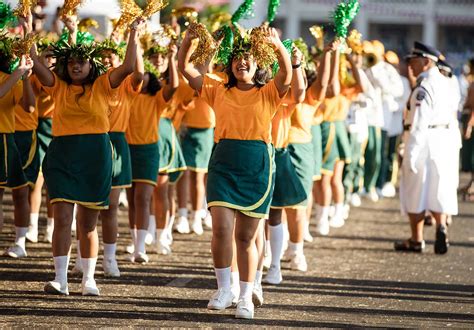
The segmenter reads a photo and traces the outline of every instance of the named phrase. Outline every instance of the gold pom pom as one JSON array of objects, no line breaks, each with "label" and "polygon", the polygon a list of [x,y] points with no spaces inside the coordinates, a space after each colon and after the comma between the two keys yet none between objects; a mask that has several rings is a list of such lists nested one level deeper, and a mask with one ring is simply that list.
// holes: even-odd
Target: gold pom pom
[{"label": "gold pom pom", "polygon": [[77,8],[82,4],[82,0],[65,0],[64,5],[61,10],[60,13],[60,17],[64,17],[76,15],[77,13]]},{"label": "gold pom pom", "polygon": [[347,43],[354,53],[358,54],[362,54],[363,50],[362,39],[362,34],[358,31],[354,29],[350,33],[347,39]]},{"label": "gold pom pom", "polygon": [[168,1],[166,0],[147,0],[147,5],[143,11],[142,17],[143,16],[144,18],[148,18],[150,17],[168,5]]},{"label": "gold pom pom", "polygon": [[267,35],[264,27],[259,27],[253,29],[250,34],[251,52],[260,68],[268,68],[272,66],[278,59],[274,49],[271,44],[267,41]]},{"label": "gold pom pom", "polygon": [[39,36],[29,33],[31,34],[27,34],[24,38],[18,39],[15,40],[12,47],[12,52],[16,57],[20,57],[24,55],[29,55],[31,49],[34,44],[38,42],[39,38]]},{"label": "gold pom pom", "polygon": [[19,17],[27,17],[31,11],[32,8],[36,6],[37,2],[37,0],[20,0],[18,3],[17,7],[14,11],[14,14]]},{"label": "gold pom pom", "polygon": [[132,0],[121,0],[120,3],[121,11],[121,15],[114,27],[114,31],[124,32],[133,21],[142,14],[141,8]]},{"label": "gold pom pom", "polygon": [[320,26],[315,25],[311,27],[310,26],[309,30],[311,34],[316,40],[316,44],[318,49],[323,50],[324,48],[324,31],[322,27]]},{"label": "gold pom pom", "polygon": [[195,8],[191,7],[181,7],[172,10],[172,16],[179,18],[181,17],[185,18],[186,22],[185,21],[185,26],[187,26],[191,23],[197,22],[198,17],[198,13]]},{"label": "gold pom pom", "polygon": [[202,65],[209,61],[215,54],[217,50],[217,46],[215,41],[204,25],[200,23],[192,23],[189,27],[189,32],[194,34],[199,40],[198,46],[192,55],[190,59],[191,62],[197,65]]}]

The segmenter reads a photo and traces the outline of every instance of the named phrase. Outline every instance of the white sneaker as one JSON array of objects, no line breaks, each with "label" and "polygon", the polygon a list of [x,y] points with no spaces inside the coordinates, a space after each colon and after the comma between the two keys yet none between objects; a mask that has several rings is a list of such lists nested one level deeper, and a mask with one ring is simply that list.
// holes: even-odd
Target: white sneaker
[{"label": "white sneaker", "polygon": [[36,243],[38,242],[38,231],[37,229],[33,229],[30,227],[29,227],[27,232],[25,236],[26,236],[26,238],[29,242]]},{"label": "white sneaker", "polygon": [[304,240],[305,242],[309,242],[310,243],[314,241],[314,239],[310,232],[308,228],[306,228],[304,234]]},{"label": "white sneaker", "polygon": [[378,202],[379,200],[379,195],[378,195],[376,190],[374,189],[372,189],[368,194],[368,198],[373,202]]},{"label": "white sneaker", "polygon": [[166,232],[164,240],[167,245],[170,246],[173,244],[173,240],[172,231],[171,229],[166,229]]},{"label": "white sneaker", "polygon": [[213,295],[209,301],[207,308],[211,310],[222,310],[232,306],[232,302],[234,298],[234,296],[231,290],[221,288],[216,291]]},{"label": "white sneaker", "polygon": [[267,253],[264,257],[263,264],[263,268],[265,269],[269,269],[271,265],[272,255],[269,253]]},{"label": "white sneaker", "polygon": [[212,218],[210,213],[207,213],[206,217],[204,219],[204,226],[205,228],[210,230],[211,228],[212,230]]},{"label": "white sneaker", "polygon": [[331,205],[329,209],[329,217],[333,217],[335,213],[335,209],[336,210],[334,205]]},{"label": "white sneaker", "polygon": [[237,305],[235,317],[239,319],[253,319],[254,317],[254,304],[252,301],[240,300],[239,301]]},{"label": "white sneaker", "polygon": [[276,285],[280,284],[282,281],[282,276],[280,268],[275,266],[276,265],[271,265],[266,275],[263,280],[264,284],[265,283]]},{"label": "white sneaker", "polygon": [[294,251],[289,250],[291,249],[286,249],[286,250],[281,259],[281,260],[286,261],[291,261],[294,257],[296,254],[296,252]]},{"label": "white sneaker", "polygon": [[298,254],[291,260],[290,267],[293,270],[304,272],[306,272],[308,267],[307,264],[306,258],[305,258],[304,254],[300,253],[301,254]]},{"label": "white sneaker", "polygon": [[13,258],[20,258],[27,257],[27,255],[26,250],[22,247],[16,244],[6,250],[5,255],[10,257]]},{"label": "white sneaker", "polygon": [[54,226],[47,226],[44,237],[44,241],[50,243],[52,243],[53,232],[54,230]]},{"label": "white sneaker", "polygon": [[329,224],[330,227],[335,228],[340,228],[344,226],[345,222],[344,218],[339,216],[338,217],[334,217],[330,219]]},{"label": "white sneaker", "polygon": [[100,294],[98,289],[96,285],[96,283],[94,279],[90,279],[85,282],[82,282],[82,295],[85,296],[99,296]]},{"label": "white sneaker", "polygon": [[45,292],[50,294],[63,295],[69,295],[68,287],[68,283],[62,283],[64,284],[54,281],[50,281],[45,284],[44,289]]},{"label": "white sneaker", "polygon": [[396,189],[394,185],[392,183],[388,182],[383,187],[381,191],[382,196],[388,198],[392,198],[396,196]]},{"label": "white sneaker", "polygon": [[134,254],[134,259],[132,260],[136,263],[145,264],[149,262],[149,258],[147,254],[145,253],[139,252]]},{"label": "white sneaker", "polygon": [[148,232],[145,238],[145,243],[146,245],[150,245],[154,243],[155,241],[154,235],[152,233]]},{"label": "white sneaker", "polygon": [[187,218],[182,216],[180,216],[177,221],[175,225],[175,231],[176,231],[181,234],[189,234],[190,232],[189,223]]},{"label": "white sneaker", "polygon": [[348,204],[344,204],[343,215],[343,219],[346,220],[349,218],[350,212],[350,205]]},{"label": "white sneaker", "polygon": [[253,288],[252,297],[252,301],[255,307],[260,307],[262,306],[264,301],[263,294],[263,290],[261,284],[259,285],[255,283]]},{"label": "white sneaker", "polygon": [[203,234],[202,220],[200,219],[196,219],[195,221],[194,219],[192,226],[192,230],[195,234],[199,236]]},{"label": "white sneaker", "polygon": [[240,294],[240,288],[239,284],[235,285],[232,285],[231,287],[231,291],[233,295],[232,305],[237,305],[239,296]]},{"label": "white sneaker", "polygon": [[362,203],[361,200],[360,195],[357,193],[353,193],[351,196],[350,202],[353,207],[360,207]]},{"label": "white sneaker", "polygon": [[120,271],[118,267],[117,260],[114,258],[106,259],[104,258],[102,263],[103,267],[104,275],[106,277],[120,277]]},{"label": "white sneaker", "polygon": [[130,243],[130,244],[126,246],[126,252],[130,254],[133,254],[134,252],[134,248],[135,248],[133,243]]},{"label": "white sneaker", "polygon": [[320,220],[317,225],[317,229],[318,233],[322,236],[326,236],[328,235],[330,230],[329,222],[326,218],[326,220]]},{"label": "white sneaker", "polygon": [[171,249],[169,245],[163,240],[158,240],[156,243],[156,245],[157,253],[163,255],[167,255],[171,254]]}]

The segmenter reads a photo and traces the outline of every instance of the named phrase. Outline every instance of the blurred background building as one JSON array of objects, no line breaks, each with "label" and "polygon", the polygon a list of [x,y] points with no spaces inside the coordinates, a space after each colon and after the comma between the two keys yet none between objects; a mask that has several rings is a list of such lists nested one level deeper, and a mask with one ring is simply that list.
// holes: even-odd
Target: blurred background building
[{"label": "blurred background building", "polygon": [[[420,40],[439,48],[458,69],[467,59],[474,56],[474,0],[360,0],[362,8],[353,25],[363,34],[364,38],[381,40],[387,48],[403,55],[409,52],[414,40]],[[292,38],[303,37],[307,42],[312,43],[312,39],[308,29],[312,25],[319,24],[325,27],[327,40],[332,37],[331,14],[339,0],[281,0],[281,6],[276,19],[273,25],[282,30],[284,38]],[[103,36],[108,35],[112,29],[108,18],[117,18],[120,14],[118,0],[85,0],[79,12],[80,17],[90,17],[98,21],[100,26],[96,33]],[[228,8],[233,12],[243,0],[170,0],[170,5],[163,13],[162,21],[166,19],[171,8],[186,5],[193,6],[201,13],[209,12],[209,8],[217,9]],[[266,19],[268,0],[255,0],[255,17],[243,24],[248,27],[259,25]],[[45,5],[44,10],[48,17],[49,23],[53,19],[56,8],[62,4],[64,0],[39,0]],[[157,25],[160,19],[158,15],[153,18],[153,23]],[[17,0],[7,0],[12,6],[16,6]]]}]

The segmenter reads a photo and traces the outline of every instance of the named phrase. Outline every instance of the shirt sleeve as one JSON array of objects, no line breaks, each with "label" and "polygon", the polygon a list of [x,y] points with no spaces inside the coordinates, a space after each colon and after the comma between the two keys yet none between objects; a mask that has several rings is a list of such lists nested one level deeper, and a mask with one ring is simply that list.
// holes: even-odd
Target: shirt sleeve
[{"label": "shirt sleeve", "polygon": [[53,86],[50,87],[42,85],[42,89],[49,95],[54,99],[57,94],[61,88],[62,86],[66,85],[66,82],[62,81],[57,75],[57,74],[53,72],[54,79],[54,83]]},{"label": "shirt sleeve", "polygon": [[225,88],[222,81],[217,80],[213,78],[208,74],[207,73],[204,77],[203,84],[201,91],[201,97],[207,104],[213,108],[214,108],[215,103],[216,99],[217,91],[220,88]]},{"label": "shirt sleeve", "polygon": [[272,80],[268,83],[263,87],[262,86],[262,91],[266,100],[270,105],[273,114],[277,112],[278,108],[285,98],[288,92],[284,94],[281,98],[277,87],[274,80]]},{"label": "shirt sleeve", "polygon": [[109,100],[113,97],[118,97],[119,89],[120,88],[112,88],[111,84],[110,83],[110,73],[114,70],[109,70],[104,74],[98,77],[95,81],[93,85],[93,92],[96,93],[98,92],[99,94],[104,96]]},{"label": "shirt sleeve", "polygon": [[132,75],[129,75],[123,82],[122,84],[124,87],[126,93],[129,94],[134,97],[140,94],[143,84],[143,80],[135,89],[133,85],[133,80]]}]

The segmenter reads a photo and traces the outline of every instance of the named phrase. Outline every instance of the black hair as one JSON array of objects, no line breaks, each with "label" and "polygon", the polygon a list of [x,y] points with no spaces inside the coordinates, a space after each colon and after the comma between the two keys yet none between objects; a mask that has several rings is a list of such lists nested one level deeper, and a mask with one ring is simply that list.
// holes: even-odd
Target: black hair
[{"label": "black hair", "polygon": [[[252,80],[257,88],[260,88],[264,86],[271,80],[272,76],[270,70],[261,68],[257,68],[257,69]],[[225,73],[226,73],[228,77],[228,81],[225,85],[226,88],[229,89],[237,86],[238,79],[234,76],[232,69],[232,65],[233,57],[229,62],[225,69]]]},{"label": "black hair", "polygon": [[316,80],[317,78],[317,72],[314,70],[309,69],[305,69],[305,71],[307,82],[307,88],[310,88]]},{"label": "black hair", "polygon": [[163,88],[162,83],[157,77],[154,73],[148,72],[145,73],[148,74],[149,78],[149,81],[147,87],[147,94],[154,96]]},{"label": "black hair", "polygon": [[7,55],[6,55],[2,52],[0,52],[0,71],[4,73],[10,74],[11,73],[10,70],[11,57]]}]

